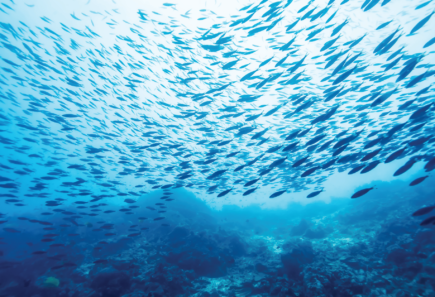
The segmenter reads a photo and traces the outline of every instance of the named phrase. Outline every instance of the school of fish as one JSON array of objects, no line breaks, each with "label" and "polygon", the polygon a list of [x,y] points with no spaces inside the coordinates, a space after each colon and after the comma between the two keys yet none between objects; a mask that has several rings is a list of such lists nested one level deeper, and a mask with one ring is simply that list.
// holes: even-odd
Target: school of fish
[{"label": "school of fish", "polygon": [[[200,190],[219,199],[229,194],[247,198],[265,185],[280,185],[268,197],[284,199],[288,193],[314,189],[306,198],[327,195],[321,184],[336,171],[365,175],[379,165],[408,157],[408,162],[397,169],[393,176],[403,175],[418,162],[425,162],[424,169],[428,174],[435,169],[434,138],[434,120],[435,34],[428,29],[435,27],[434,4],[431,0],[424,2],[379,0],[279,1],[253,1],[229,19],[217,16],[213,11],[197,8],[204,15],[196,21],[212,18],[218,22],[209,27],[188,27],[183,21],[191,19],[190,12],[178,12],[176,3],[162,3],[160,12],[137,9],[134,19],[124,19],[118,9],[70,13],[75,27],[52,21],[51,16],[38,15],[39,25],[27,24],[25,15],[20,14],[21,6],[31,11],[31,5],[4,0],[0,7],[0,203],[23,209],[36,202],[43,215],[62,213],[67,221],[74,225],[85,216],[105,216],[136,213],[136,198],[157,189],[164,189],[162,204],[147,208],[155,211],[154,221],[164,220],[165,209],[173,199],[169,190],[182,187]],[[412,6],[408,14],[417,16],[407,23],[402,23],[400,15],[377,26],[375,30],[356,35],[348,28],[358,27],[344,12],[351,7],[366,15],[404,4]],[[93,25],[98,22],[114,31],[121,24],[129,28],[110,40],[103,38]],[[18,219],[42,225],[45,230],[53,230],[51,221],[20,217]],[[107,199],[122,199],[125,205],[115,211]],[[366,188],[354,193],[351,198],[359,198],[374,189]],[[410,187],[422,183],[429,175],[424,175],[411,182]],[[428,213],[435,208],[431,206],[415,212],[415,216]],[[52,236],[43,239],[47,244],[59,245]],[[421,224],[435,224],[435,217],[430,217]],[[4,232],[16,233],[21,231],[5,226]],[[62,209],[73,204],[79,213]],[[112,224],[104,224],[99,228],[111,230]],[[130,237],[138,236],[141,232],[133,232]],[[8,213],[1,211],[0,220]]]}]

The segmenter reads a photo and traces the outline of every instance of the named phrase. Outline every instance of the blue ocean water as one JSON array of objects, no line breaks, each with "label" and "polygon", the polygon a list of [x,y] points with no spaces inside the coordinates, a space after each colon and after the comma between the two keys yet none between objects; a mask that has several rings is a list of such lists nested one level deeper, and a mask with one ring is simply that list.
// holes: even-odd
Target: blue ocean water
[{"label": "blue ocean water", "polygon": [[404,0],[263,0],[217,1],[185,0],[176,2],[95,0],[60,1],[50,0],[1,0],[0,13],[0,297],[279,296],[392,296],[435,296],[435,178],[434,128],[435,2]]}]

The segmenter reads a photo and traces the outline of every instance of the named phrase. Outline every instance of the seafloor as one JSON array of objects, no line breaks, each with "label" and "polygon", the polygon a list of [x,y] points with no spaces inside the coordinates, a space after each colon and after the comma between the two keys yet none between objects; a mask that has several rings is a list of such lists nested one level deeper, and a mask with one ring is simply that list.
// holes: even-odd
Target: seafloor
[{"label": "seafloor", "polygon": [[[169,226],[138,220],[143,232],[135,237],[124,236],[136,228],[137,218],[133,215],[119,216],[119,221],[112,222],[115,236],[103,241],[94,227],[102,222],[83,222],[76,227],[77,236],[72,239],[63,233],[58,235],[64,238],[66,255],[53,248],[45,255],[28,254],[20,244],[39,236],[31,231],[10,239],[2,245],[3,255],[0,259],[0,297],[36,297],[67,296],[71,297],[206,296],[373,296],[435,296],[435,235],[433,227],[420,227],[420,223],[425,217],[411,217],[412,212],[427,204],[435,191],[433,186],[418,188],[395,182],[379,187],[377,194],[357,199],[334,199],[331,204],[316,203],[305,206],[290,204],[288,210],[264,210],[254,207],[243,209],[227,207],[220,211],[213,211],[186,190],[174,191],[174,200],[167,212]],[[141,199],[142,205],[151,205],[158,201],[160,192]]]}]

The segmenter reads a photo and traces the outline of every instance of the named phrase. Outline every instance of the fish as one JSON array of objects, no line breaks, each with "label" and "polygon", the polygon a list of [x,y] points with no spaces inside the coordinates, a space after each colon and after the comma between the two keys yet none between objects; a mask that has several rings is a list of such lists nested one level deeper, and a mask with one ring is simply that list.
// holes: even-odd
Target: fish
[{"label": "fish", "polygon": [[374,189],[374,187],[369,187],[371,188],[366,188],[358,191],[354,193],[351,197],[353,199],[358,198],[366,194],[370,191]]},{"label": "fish", "polygon": [[258,187],[254,188],[248,190],[243,193],[243,196],[246,196],[251,194],[255,192],[254,191],[258,189]]},{"label": "fish", "polygon": [[429,47],[434,44],[435,44],[435,37],[431,39],[424,44],[423,48],[425,48]]},{"label": "fish", "polygon": [[420,216],[425,215],[429,213],[433,210],[435,209],[435,206],[426,206],[428,207],[424,207],[416,211],[411,215],[414,216]]},{"label": "fish", "polygon": [[385,22],[380,25],[375,29],[378,30],[379,30],[384,28],[389,25],[392,21],[392,20]]},{"label": "fish", "polygon": [[424,220],[420,223],[420,226],[426,226],[430,224],[433,224],[435,221],[435,216],[431,216],[433,217],[430,217]]},{"label": "fish", "polygon": [[414,34],[426,24],[430,19],[435,12],[433,12],[427,16],[417,23],[412,29],[410,33],[410,34]]},{"label": "fish", "polygon": [[428,175],[424,176],[418,178],[414,180],[408,185],[413,186],[414,186],[419,184],[425,180],[425,179],[429,177]]},{"label": "fish", "polygon": [[322,192],[323,192],[323,189],[317,191],[315,191],[309,194],[308,194],[306,198],[313,198],[317,196]]},{"label": "fish", "polygon": [[396,151],[389,155],[385,161],[385,163],[389,163],[393,161],[399,157],[399,156],[403,154],[403,153],[406,149],[406,147],[402,148]]},{"label": "fish", "polygon": [[269,198],[275,198],[280,196],[286,192],[288,190],[280,190],[282,191],[278,191],[270,195]]},{"label": "fish", "polygon": [[217,197],[219,198],[225,196],[232,191],[232,187],[231,189],[226,189],[228,190],[223,191],[220,193],[219,193]]},{"label": "fish", "polygon": [[398,169],[397,169],[393,175],[394,176],[398,176],[406,172],[415,164],[415,160],[411,160],[409,161],[404,165]]}]

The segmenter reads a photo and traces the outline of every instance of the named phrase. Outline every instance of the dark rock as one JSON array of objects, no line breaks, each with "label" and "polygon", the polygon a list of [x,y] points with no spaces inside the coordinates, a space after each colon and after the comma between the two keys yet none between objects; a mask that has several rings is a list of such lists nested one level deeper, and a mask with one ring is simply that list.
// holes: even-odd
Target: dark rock
[{"label": "dark rock", "polygon": [[365,271],[355,271],[347,265],[340,261],[329,261],[325,263],[324,261],[317,261],[307,265],[306,266],[303,271],[303,290],[304,296],[319,296],[326,297],[333,296],[348,297],[359,295],[368,296],[369,289],[372,284],[368,283],[367,277]]},{"label": "dark rock", "polygon": [[349,249],[351,255],[353,256],[360,255],[366,252],[367,248],[367,245],[363,243],[357,243],[359,244],[352,245]]},{"label": "dark rock", "polygon": [[233,256],[238,257],[245,255],[246,253],[245,243],[242,243],[242,242],[239,237],[232,237],[230,240],[229,245],[231,253]]},{"label": "dark rock", "polygon": [[86,282],[87,280],[86,276],[85,276],[77,271],[73,271],[69,276],[72,281],[77,284]]},{"label": "dark rock", "polygon": [[280,285],[276,285],[272,287],[269,294],[271,295],[269,296],[277,296],[281,291],[282,287]]},{"label": "dark rock", "polygon": [[435,244],[435,232],[432,231],[434,230],[423,230],[425,231],[421,231],[415,234],[414,241],[414,243],[420,245],[418,246],[423,246],[429,244]]},{"label": "dark rock", "polygon": [[396,220],[396,221],[384,223],[381,228],[378,232],[376,236],[377,241],[396,243],[397,241],[397,236],[404,234],[406,234],[413,233],[415,229],[414,230],[413,225],[408,222],[400,221],[401,220]]},{"label": "dark rock", "polygon": [[327,227],[319,226],[316,228],[310,228],[305,232],[304,237],[311,239],[321,239],[326,237],[333,231],[331,227]]},{"label": "dark rock", "polygon": [[162,286],[158,283],[151,282],[153,283],[148,283],[146,288],[148,292],[148,296],[159,297],[163,297],[165,293]]},{"label": "dark rock", "polygon": [[311,223],[304,219],[301,219],[299,225],[295,226],[292,227],[290,233],[293,236],[301,236],[310,228],[311,224]]},{"label": "dark rock", "polygon": [[90,287],[95,291],[100,294],[101,297],[119,297],[126,293],[130,289],[131,283],[130,279],[125,273],[121,272],[111,269],[106,269],[98,273],[91,283]]},{"label": "dark rock", "polygon": [[415,262],[417,263],[408,263],[404,265],[403,265],[396,270],[395,271],[395,275],[404,277],[411,281],[412,280],[417,276],[417,274],[421,272],[423,268],[423,266],[421,263]]},{"label": "dark rock", "polygon": [[206,254],[196,250],[191,251],[186,251],[179,253],[170,253],[166,258],[167,262],[176,265],[182,269],[189,270],[194,270],[198,275],[202,276],[213,277],[218,277],[226,275],[226,267],[224,262],[220,261],[218,257],[211,257]]},{"label": "dark rock", "polygon": [[134,264],[129,261],[120,261],[118,262],[112,262],[112,266],[117,270],[122,271],[127,271],[132,272],[130,271],[135,270],[139,269],[139,266]]},{"label": "dark rock", "polygon": [[290,278],[296,279],[300,278],[300,273],[302,272],[304,265],[308,264],[313,262],[314,258],[314,252],[311,243],[304,241],[306,242],[301,242],[293,246],[290,251],[284,254],[281,254],[281,262],[282,262],[287,275]]},{"label": "dark rock", "polygon": [[390,286],[390,282],[385,279],[381,278],[378,279],[373,282],[373,287],[380,288],[384,288],[388,286],[389,284]]},{"label": "dark rock", "polygon": [[268,272],[268,267],[260,263],[257,263],[255,266],[256,271],[263,273],[268,273],[269,271]]},{"label": "dark rock", "polygon": [[435,276],[435,267],[431,266],[425,266],[424,269],[425,272],[430,275]]},{"label": "dark rock", "polygon": [[169,241],[173,243],[184,240],[188,235],[189,237],[190,232],[187,228],[181,227],[176,227],[168,236]]},{"label": "dark rock", "polygon": [[358,269],[358,270],[364,267],[363,263],[360,262],[362,261],[360,261],[349,259],[345,260],[343,262],[350,267],[354,269]]},{"label": "dark rock", "polygon": [[270,282],[264,279],[260,280],[262,281],[256,283],[253,285],[252,294],[261,294],[268,293],[270,290]]},{"label": "dark rock", "polygon": [[385,261],[388,262],[392,262],[398,266],[402,265],[408,261],[411,256],[412,258],[413,254],[411,253],[406,251],[406,250],[396,246],[396,247],[391,248],[387,253],[385,257]]}]

